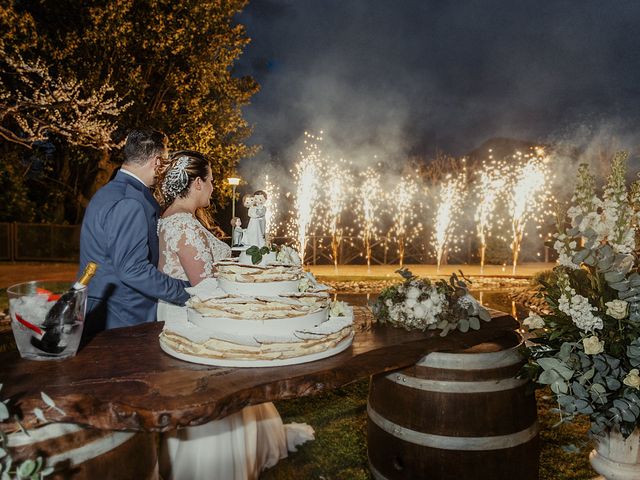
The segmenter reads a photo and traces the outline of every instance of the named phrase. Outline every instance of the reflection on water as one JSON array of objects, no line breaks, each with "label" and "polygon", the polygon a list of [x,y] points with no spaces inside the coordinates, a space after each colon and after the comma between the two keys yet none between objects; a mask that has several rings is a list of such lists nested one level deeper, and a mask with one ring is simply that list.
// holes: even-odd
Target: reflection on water
[{"label": "reflection on water", "polygon": [[[471,294],[478,299],[480,303],[486,307],[508,313],[518,320],[522,320],[528,316],[528,310],[525,306],[512,301],[509,297],[507,289],[502,290],[472,290]],[[377,293],[359,294],[339,293],[336,298],[352,305],[363,306],[368,304],[376,299]]]}]

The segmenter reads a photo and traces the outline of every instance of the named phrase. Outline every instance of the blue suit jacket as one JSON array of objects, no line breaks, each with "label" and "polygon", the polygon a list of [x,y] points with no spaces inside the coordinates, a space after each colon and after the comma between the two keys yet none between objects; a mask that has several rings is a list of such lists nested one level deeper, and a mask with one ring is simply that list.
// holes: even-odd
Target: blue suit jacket
[{"label": "blue suit jacket", "polygon": [[98,270],[89,285],[89,297],[85,329],[92,333],[100,330],[135,325],[156,320],[157,299],[182,305],[189,297],[184,288],[189,286],[188,282],[172,278],[158,270],[159,246],[157,227],[159,207],[148,188],[136,179],[120,171],[113,180],[99,190],[92,198],[85,213],[81,229],[80,246],[80,272],[90,260],[98,263]]}]

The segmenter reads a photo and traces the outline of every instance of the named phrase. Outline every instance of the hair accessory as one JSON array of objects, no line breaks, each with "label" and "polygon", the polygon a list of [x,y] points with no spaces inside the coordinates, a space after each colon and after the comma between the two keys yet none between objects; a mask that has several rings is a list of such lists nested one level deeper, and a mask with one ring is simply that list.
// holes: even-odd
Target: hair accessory
[{"label": "hair accessory", "polygon": [[189,183],[189,177],[186,168],[189,163],[189,157],[185,156],[180,156],[177,161],[167,172],[162,185],[162,191],[168,201],[173,201],[176,197],[182,193]]}]

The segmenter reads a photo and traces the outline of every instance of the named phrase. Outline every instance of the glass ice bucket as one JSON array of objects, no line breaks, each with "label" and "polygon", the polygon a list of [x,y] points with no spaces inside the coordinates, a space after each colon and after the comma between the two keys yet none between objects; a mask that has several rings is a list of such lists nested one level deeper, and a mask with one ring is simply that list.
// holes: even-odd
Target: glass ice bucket
[{"label": "glass ice bucket", "polygon": [[[74,356],[78,349],[82,335],[87,303],[87,290],[86,286],[70,292],[71,282],[55,281],[32,281],[13,285],[7,289],[12,329],[17,347],[22,358],[33,360],[56,360],[68,358]],[[64,300],[68,300],[68,306],[65,310],[65,314],[57,318],[53,315],[46,316],[64,293],[69,291]]]}]

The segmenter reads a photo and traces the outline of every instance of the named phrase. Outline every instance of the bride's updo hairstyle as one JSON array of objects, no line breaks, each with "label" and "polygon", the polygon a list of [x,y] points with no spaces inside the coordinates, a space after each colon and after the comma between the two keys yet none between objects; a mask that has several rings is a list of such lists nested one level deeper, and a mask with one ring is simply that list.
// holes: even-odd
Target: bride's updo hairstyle
[{"label": "bride's updo hairstyle", "polygon": [[190,186],[196,178],[206,179],[208,172],[207,168],[209,163],[206,157],[199,152],[187,150],[175,151],[170,155],[167,161],[162,163],[158,168],[155,194],[157,199],[163,208],[167,208],[175,199],[179,197],[184,198],[188,194]]}]

